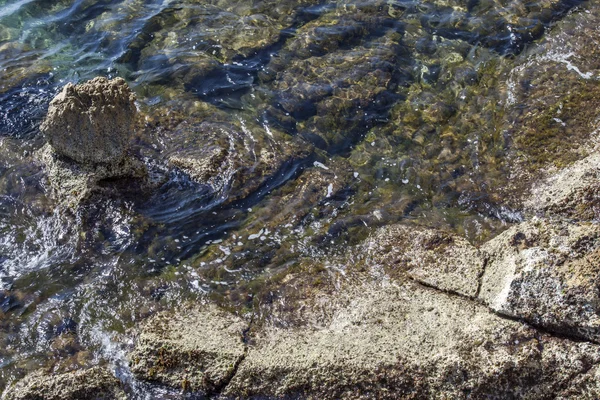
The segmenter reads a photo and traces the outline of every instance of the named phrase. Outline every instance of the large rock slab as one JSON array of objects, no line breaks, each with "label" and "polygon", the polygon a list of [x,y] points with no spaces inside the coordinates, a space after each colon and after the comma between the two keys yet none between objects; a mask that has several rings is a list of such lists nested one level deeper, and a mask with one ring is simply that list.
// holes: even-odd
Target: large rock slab
[{"label": "large rock slab", "polygon": [[214,307],[186,310],[176,314],[168,313],[158,314],[150,319],[142,326],[135,348],[130,357],[132,371],[137,377],[182,389],[212,393],[221,389],[230,379],[245,353],[245,345],[242,339],[243,333],[249,325],[241,319]]},{"label": "large rock slab", "polygon": [[60,93],[51,101],[47,115],[40,128],[53,149],[59,154],[70,158],[80,163],[110,163],[122,160],[132,135],[136,114],[135,97],[122,77],[111,80],[102,77],[98,77],[79,85],[67,84]]},{"label": "large rock slab", "polygon": [[441,290],[454,292],[469,297],[474,297],[478,289],[480,276],[483,272],[484,260],[478,249],[468,242],[465,238],[439,230],[405,225],[394,225],[380,228],[374,236],[364,245],[376,262],[381,263],[391,276],[404,272],[417,281],[437,288]]},{"label": "large rock slab", "polygon": [[600,153],[594,153],[538,183],[533,187],[531,195],[525,202],[525,207],[534,213],[544,215],[560,215],[566,217],[587,220],[600,219]]},{"label": "large rock slab", "polygon": [[48,374],[41,371],[36,372],[19,381],[16,385],[9,389],[6,396],[6,400],[123,400],[127,398],[121,387],[120,381],[104,367],[94,367],[89,369],[60,374]]},{"label": "large rock slab", "polygon": [[404,285],[358,286],[345,294],[338,293],[333,301],[341,306],[331,305],[333,316],[320,327],[266,328],[257,334],[237,372],[224,392],[224,396],[251,398],[356,399],[363,398],[415,399],[423,398],[545,398],[569,384],[572,377],[584,372],[600,360],[599,346],[587,343],[577,343],[543,334],[521,323],[499,317],[475,302],[409,283]]},{"label": "large rock slab", "polygon": [[489,257],[483,279],[479,298],[492,309],[502,314],[522,319],[554,331],[598,342],[600,338],[600,291],[599,287],[600,267],[600,226],[592,223],[572,223],[539,219],[534,219],[509,229],[484,245],[481,250]]}]

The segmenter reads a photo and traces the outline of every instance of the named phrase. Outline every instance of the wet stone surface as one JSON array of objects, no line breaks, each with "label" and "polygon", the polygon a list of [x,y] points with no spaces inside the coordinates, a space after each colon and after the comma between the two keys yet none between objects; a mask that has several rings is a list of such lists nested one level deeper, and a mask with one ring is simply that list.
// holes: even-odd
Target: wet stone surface
[{"label": "wet stone surface", "polygon": [[[509,295],[493,310],[563,334],[582,327],[580,338],[596,340],[597,323],[589,306],[582,315],[570,311],[561,326],[565,302],[579,305],[597,302],[585,289],[593,285],[593,253],[572,262],[548,256],[554,272],[538,264],[530,271],[525,247],[514,251],[521,264],[509,264],[504,246],[486,253],[478,246],[533,215],[581,220],[576,227],[598,219],[595,160],[593,153],[597,120],[599,11],[597,4],[557,0],[529,1],[257,1],[250,4],[221,0],[202,3],[180,0],[78,2],[6,1],[0,6],[0,179],[0,387],[4,390],[42,367],[58,375],[58,382],[69,382],[76,370],[109,364],[131,398],[181,398],[178,373],[160,377],[171,388],[139,382],[125,353],[138,323],[158,312],[171,313],[187,302],[217,303],[241,321],[295,327],[320,318],[300,307],[336,293],[343,284],[370,278],[397,280],[407,295],[428,297],[424,284],[448,293],[432,295],[438,309],[472,307],[461,314],[465,321],[479,315],[561,350],[570,346],[539,336],[536,330],[499,319],[465,298],[480,296],[487,305],[507,286]],[[120,129],[134,127],[127,152],[138,162],[125,167],[112,161],[103,174],[53,168],[39,162],[45,142],[39,128],[51,100],[65,85],[82,83],[97,76],[125,79],[135,94],[139,119],[117,124]],[[488,347],[482,342],[468,349],[475,354],[521,353],[523,364],[548,357],[536,376],[551,376],[554,353],[539,353],[534,345]],[[294,392],[284,381],[266,389],[253,379],[263,359],[244,368],[231,393]],[[556,385],[555,392],[567,396],[592,387],[597,367],[562,363],[580,386]],[[276,332],[283,350],[294,335],[328,345],[337,337],[329,332]],[[538,286],[527,284],[536,277],[547,287],[568,282],[563,295],[532,305]],[[283,367],[303,385],[307,385],[301,363],[267,364],[269,373]],[[551,254],[553,239],[535,236],[531,245]],[[580,181],[553,189],[550,197],[531,204],[553,182],[567,182]],[[211,390],[233,377],[225,365]],[[464,389],[485,391],[485,387],[464,381]],[[194,386],[206,389],[208,383],[195,376]],[[331,361],[316,360],[318,368],[331,368]],[[144,173],[118,175],[111,168]],[[487,271],[481,257],[495,257]],[[258,335],[256,345],[272,350]],[[566,237],[561,229],[549,236]]]}]

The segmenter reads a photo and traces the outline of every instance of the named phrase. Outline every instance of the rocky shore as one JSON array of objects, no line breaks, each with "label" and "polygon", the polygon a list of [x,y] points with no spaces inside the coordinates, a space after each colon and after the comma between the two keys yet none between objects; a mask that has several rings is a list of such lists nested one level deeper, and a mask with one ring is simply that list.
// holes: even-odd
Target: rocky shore
[{"label": "rocky shore", "polygon": [[[216,203],[233,218],[246,213],[243,223],[227,225],[229,235],[205,241],[184,258],[179,237],[158,238],[159,227],[139,236],[149,264],[177,253],[162,270],[152,268],[145,282],[134,281],[130,290],[144,292],[155,303],[129,311],[133,326],[118,333],[127,358],[119,368],[84,354],[84,366],[39,369],[4,390],[6,400],[122,399],[131,391],[132,381],[164,389],[173,398],[250,399],[597,399],[600,395],[600,152],[597,143],[598,121],[600,58],[595,52],[600,12],[598,5],[564,17],[544,38],[519,55],[477,63],[477,71],[467,62],[492,51],[509,54],[540,38],[549,19],[531,25],[522,9],[513,23],[520,39],[507,49],[499,37],[478,43],[486,28],[474,19],[438,22],[430,13],[418,23],[390,27],[390,20],[406,10],[388,4],[384,7],[339,8],[304,23],[257,75],[264,87],[248,102],[260,118],[246,119],[223,111],[204,94],[171,111],[167,105],[137,112],[133,94],[123,79],[98,78],[81,85],[67,85],[53,102],[41,129],[48,143],[33,153],[58,201],[75,210],[97,193],[120,196],[121,185],[157,196],[160,208],[169,201],[170,188],[157,195],[151,191],[168,181],[192,188],[200,208]],[[274,23],[263,40],[247,42],[237,30],[223,32],[219,53],[187,68],[184,54],[172,58],[173,84],[179,90],[199,86],[214,74],[218,64],[232,62],[280,41],[278,32],[300,17],[290,10],[264,10],[264,19],[247,16],[238,8],[222,14],[254,32],[268,20]],[[173,20],[180,31],[190,34],[184,9],[173,9],[147,23],[160,34],[139,34],[121,61],[141,65],[153,63],[152,50],[181,46],[164,31]],[[188,275],[211,284],[200,302],[177,297],[169,306],[159,302],[166,292],[180,289]],[[352,238],[331,252],[324,244],[345,236]],[[158,223],[188,229],[185,213],[179,220]],[[416,54],[410,65],[400,56],[406,47]],[[363,112],[370,107],[386,109],[386,116]],[[388,171],[397,171],[397,182],[388,183]],[[552,1],[535,13],[561,5]],[[385,171],[375,178],[362,171]],[[321,35],[326,25],[337,34]],[[489,215],[490,227],[477,225]],[[405,71],[420,70],[419,80]],[[201,19],[192,22],[204,27],[211,24]],[[437,38],[425,41],[422,30]],[[552,53],[558,46],[569,55]],[[185,209],[194,199],[176,207]]]},{"label": "rocky shore", "polygon": [[[334,292],[316,290],[301,293],[286,304],[271,304],[264,310],[271,318],[262,320],[247,319],[212,305],[188,305],[176,312],[166,311],[149,318],[135,330],[135,345],[129,356],[133,373],[140,379],[215,398],[305,398],[309,399],[404,398],[463,398],[592,399],[600,396],[600,294],[598,290],[600,233],[594,212],[597,198],[588,194],[600,185],[598,156],[594,154],[537,183],[528,199],[530,217],[477,248],[457,236],[440,231],[397,225],[380,228],[373,236],[332,262],[347,263],[349,258],[369,264],[366,273],[352,269]],[[112,375],[91,370],[56,376],[33,375],[15,386],[8,399],[51,399],[116,398],[120,388]],[[531,203],[530,199],[542,193],[553,195]],[[581,210],[580,218],[574,219],[572,210]],[[570,206],[562,208],[567,198]]]},{"label": "rocky shore", "polygon": [[[441,232],[398,226],[383,227],[362,245],[348,250],[357,259],[359,254],[369,254],[369,274],[354,272],[334,294],[316,291],[287,305],[282,313],[274,303],[269,311],[279,317],[273,322],[245,321],[224,312],[215,312],[213,307],[200,306],[174,315],[166,313],[152,317],[142,328],[130,361],[138,377],[222,398],[305,398],[324,399],[353,398],[528,398],[593,399],[600,395],[598,375],[600,366],[599,271],[600,232],[597,223],[584,219],[572,220],[570,214],[556,211],[565,199],[556,195],[531,211],[546,210],[543,216],[533,216],[476,249],[458,237]],[[599,184],[599,164],[586,159],[539,183],[533,193],[562,191],[576,209],[592,207],[589,197],[579,189],[576,177],[586,176],[586,188]],[[561,179],[567,179],[573,188],[566,188]]]}]

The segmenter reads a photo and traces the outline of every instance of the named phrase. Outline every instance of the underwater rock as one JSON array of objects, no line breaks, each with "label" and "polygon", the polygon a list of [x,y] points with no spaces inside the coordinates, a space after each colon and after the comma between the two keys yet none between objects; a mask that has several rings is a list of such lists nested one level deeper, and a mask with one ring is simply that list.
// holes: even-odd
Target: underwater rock
[{"label": "underwater rock", "polygon": [[120,381],[111,374],[105,367],[94,367],[89,369],[59,374],[46,373],[39,371],[32,374],[17,382],[7,393],[6,400],[123,400],[127,398],[121,387]]},{"label": "underwater rock", "polygon": [[311,153],[312,149],[308,145],[300,146],[298,139],[280,133],[274,129],[267,130],[263,127],[258,127],[251,121],[235,123],[224,122],[216,120],[197,123],[183,122],[167,135],[167,159],[169,164],[186,173],[197,183],[209,186],[211,191],[219,195],[228,203],[245,197],[254,192],[286,165],[305,158]]},{"label": "underwater rock", "polygon": [[272,107],[268,111],[269,118],[292,133],[297,133],[314,146],[332,153],[343,153],[363,138],[365,130],[385,119],[388,111],[396,96],[393,91],[399,86],[412,78],[404,71],[410,62],[403,45],[401,35],[386,24],[380,12],[338,17],[334,15],[326,15],[317,20],[302,27],[295,38],[286,43],[279,57],[273,58],[259,75],[264,83],[268,84],[273,90]]},{"label": "underwater rock", "polygon": [[130,356],[132,372],[140,378],[187,390],[211,393],[218,391],[228,382],[245,354],[245,346],[243,340],[244,331],[248,328],[248,324],[238,317],[220,310],[214,306],[192,309],[176,313],[165,313],[156,315],[143,324],[134,350]]},{"label": "underwater rock", "polygon": [[600,342],[600,294],[598,277],[600,272],[600,227],[592,223],[578,223],[540,219],[532,220],[513,227],[485,244],[481,249],[488,257],[479,298],[492,309],[501,314],[522,319],[536,325],[557,332],[593,341]]},{"label": "underwater rock", "polygon": [[51,102],[47,115],[40,128],[48,142],[57,153],[82,164],[114,163],[122,160],[132,135],[136,116],[135,97],[122,77],[111,80],[101,77],[97,77],[85,83],[76,85],[69,83],[63,89]]}]

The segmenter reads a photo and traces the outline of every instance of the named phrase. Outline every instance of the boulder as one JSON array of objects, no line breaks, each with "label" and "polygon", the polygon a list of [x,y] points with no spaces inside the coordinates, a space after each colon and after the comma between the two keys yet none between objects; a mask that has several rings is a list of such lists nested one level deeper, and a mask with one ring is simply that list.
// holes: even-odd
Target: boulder
[{"label": "boulder", "polygon": [[51,101],[47,115],[40,128],[48,142],[57,153],[84,164],[112,163],[122,160],[132,135],[136,116],[135,98],[127,84],[121,77],[110,80],[102,77],[98,77],[83,84],[74,85],[70,83]]},{"label": "boulder", "polygon": [[50,374],[39,371],[31,374],[19,381],[7,391],[6,400],[123,400],[127,398],[121,387],[121,382],[109,371],[103,367],[93,367],[88,369],[59,374]]}]

